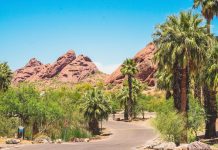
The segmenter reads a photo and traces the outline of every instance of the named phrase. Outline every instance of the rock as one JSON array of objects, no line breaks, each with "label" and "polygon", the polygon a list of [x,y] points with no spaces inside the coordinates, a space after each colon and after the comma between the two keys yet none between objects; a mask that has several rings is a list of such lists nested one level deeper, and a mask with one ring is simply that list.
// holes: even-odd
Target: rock
[{"label": "rock", "polygon": [[[107,75],[100,72],[97,67],[88,56],[80,55],[76,57],[76,55],[74,51],[70,50],[65,54],[57,59],[53,64],[49,64],[45,65],[43,64],[39,61],[34,58],[29,61],[24,67],[14,72],[13,76],[12,83],[17,84],[17,83],[26,81],[29,82],[40,82],[44,84],[42,85],[49,85],[53,80],[54,79],[61,82],[68,83],[77,83],[83,81],[91,83],[93,82],[97,82],[97,80],[102,79],[104,80],[107,76]],[[92,78],[90,77],[93,76]]]},{"label": "rock", "polygon": [[163,143],[159,144],[161,145],[157,145],[152,148],[155,150],[174,150],[176,147],[175,143],[171,142],[167,142]]},{"label": "rock", "polygon": [[[136,78],[137,78],[143,82],[145,82],[150,86],[155,86],[155,84],[154,73],[155,73],[157,69],[155,64],[152,61],[152,59],[156,50],[154,43],[149,43],[146,47],[137,53],[133,59],[137,64],[137,67],[139,71],[136,76]],[[124,77],[120,71],[121,67],[121,66],[107,78],[106,83],[109,84],[121,84],[124,79]]]},{"label": "rock", "polygon": [[157,138],[153,140],[147,142],[145,146],[144,144],[144,148],[147,149],[152,149],[156,146],[161,144],[162,142],[160,138]]},{"label": "rock", "polygon": [[89,138],[85,138],[84,141],[85,142],[89,142],[91,140]]},{"label": "rock", "polygon": [[61,144],[62,143],[62,139],[58,139],[55,141],[57,144]]},{"label": "rock", "polygon": [[63,70],[60,71],[58,78],[60,81],[67,82],[77,83],[83,80],[89,76],[98,72],[100,72],[99,71],[96,66],[91,60],[90,58],[83,55],[79,55],[77,58],[67,65],[66,66]]},{"label": "rock", "polygon": [[51,65],[47,70],[41,77],[44,78],[51,78],[55,76],[60,73],[61,70],[71,62],[76,59],[76,55],[74,51],[71,50],[69,51],[64,55],[58,58],[56,62]]},{"label": "rock", "polygon": [[204,143],[197,141],[196,142],[190,143],[188,146],[188,150],[211,150],[210,146]]},{"label": "rock", "polygon": [[31,77],[31,79],[35,79],[37,78],[37,74],[42,70],[43,66],[43,64],[35,58],[32,58],[23,68],[19,69],[16,71],[14,73],[13,77],[12,82],[15,83],[26,81],[30,79]]},{"label": "rock", "polygon": [[38,143],[45,144],[52,143],[52,142],[51,138],[45,135],[39,135],[38,137],[34,139],[34,143]]},{"label": "rock", "polygon": [[6,139],[6,144],[18,144],[22,141],[21,140],[17,139],[8,139],[7,141]]},{"label": "rock", "polygon": [[188,144],[183,144],[175,148],[175,150],[188,150]]}]

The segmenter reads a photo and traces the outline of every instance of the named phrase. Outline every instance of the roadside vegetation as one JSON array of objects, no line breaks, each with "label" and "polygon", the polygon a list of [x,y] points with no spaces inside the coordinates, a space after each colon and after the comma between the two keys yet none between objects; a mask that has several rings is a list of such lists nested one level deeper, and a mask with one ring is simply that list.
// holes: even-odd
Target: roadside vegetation
[{"label": "roadside vegetation", "polygon": [[[164,23],[157,26],[153,36],[154,36],[154,41],[157,48],[154,59],[158,66],[158,70],[156,74],[158,88],[165,91],[167,101],[157,113],[157,117],[154,122],[157,129],[161,134],[165,140],[172,141],[178,145],[182,142],[191,142],[199,139],[198,134],[200,131],[205,133],[204,138],[209,139],[217,137],[216,132],[217,106],[218,64],[217,38],[211,32],[211,22],[214,17],[218,15],[218,2],[214,0],[208,0],[204,1],[200,0],[194,0],[193,8],[200,8],[203,15],[193,13],[190,11],[182,12],[178,15],[173,15],[169,16]],[[205,25],[203,17],[207,20]]]}]

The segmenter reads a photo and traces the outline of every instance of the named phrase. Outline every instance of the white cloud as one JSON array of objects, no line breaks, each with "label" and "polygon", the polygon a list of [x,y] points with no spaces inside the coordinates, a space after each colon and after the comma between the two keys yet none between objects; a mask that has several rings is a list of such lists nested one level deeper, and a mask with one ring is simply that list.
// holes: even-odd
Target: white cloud
[{"label": "white cloud", "polygon": [[113,64],[105,65],[103,64],[98,62],[94,62],[100,71],[101,71],[105,73],[110,74],[114,72],[120,65],[121,64]]}]

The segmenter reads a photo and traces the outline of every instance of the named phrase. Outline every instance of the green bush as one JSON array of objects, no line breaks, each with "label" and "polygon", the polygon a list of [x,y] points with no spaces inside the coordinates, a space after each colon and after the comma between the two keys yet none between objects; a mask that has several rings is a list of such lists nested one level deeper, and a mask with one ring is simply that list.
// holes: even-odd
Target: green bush
[{"label": "green bush", "polygon": [[69,141],[73,138],[90,138],[92,136],[91,133],[84,129],[80,128],[63,128],[62,131],[61,135],[61,139],[63,139],[65,141]]},{"label": "green bush", "polygon": [[[159,110],[165,102],[165,100],[160,98],[158,98],[154,96],[149,96],[143,95],[145,96],[141,95],[143,96],[139,98],[141,99],[140,101],[144,101],[145,104],[144,105],[145,109],[150,112],[155,112],[159,111]],[[142,103],[144,102],[140,102]]]},{"label": "green bush", "polygon": [[198,100],[197,100],[192,97],[190,97],[189,105],[188,118],[188,127],[189,131],[188,134],[188,138],[189,142],[194,142],[192,141],[198,140],[197,135],[197,134],[199,131],[203,131],[204,127],[204,123],[205,123],[206,116],[203,106],[200,105]]},{"label": "green bush", "polygon": [[6,136],[10,137],[14,136],[14,135],[17,131],[17,130],[19,123],[19,119],[17,118],[7,118],[3,116],[0,114],[0,136]]},{"label": "green bush", "polygon": [[183,116],[179,114],[178,113],[176,110],[174,110],[172,101],[167,101],[160,107],[157,113],[157,116],[154,121],[154,125],[161,135],[164,140],[174,142],[177,144],[181,143],[180,142],[182,137],[182,133],[184,132],[185,123]]}]

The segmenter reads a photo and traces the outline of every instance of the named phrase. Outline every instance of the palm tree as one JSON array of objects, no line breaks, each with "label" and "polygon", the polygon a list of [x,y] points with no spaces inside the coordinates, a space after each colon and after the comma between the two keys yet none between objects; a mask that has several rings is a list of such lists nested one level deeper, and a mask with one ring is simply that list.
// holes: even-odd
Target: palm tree
[{"label": "palm tree", "polygon": [[205,111],[207,115],[205,131],[205,138],[212,138],[216,137],[216,127],[217,109],[216,98],[218,83],[218,46],[215,46],[209,55],[208,58],[208,62],[205,67],[204,69],[204,73],[202,79],[205,81],[203,89],[204,99],[204,103]]},{"label": "palm tree", "polygon": [[180,95],[178,96],[181,104],[179,108],[180,112],[186,113],[188,109],[188,103],[189,81],[189,77],[192,70],[195,65],[196,64],[200,65],[206,58],[206,51],[208,46],[211,45],[212,38],[210,36],[207,32],[206,26],[203,26],[202,23],[203,19],[196,14],[192,14],[192,12],[181,12],[179,16],[169,16],[167,20],[164,24],[157,26],[157,29],[154,35],[154,39],[158,50],[155,55],[155,59],[158,65],[164,66],[161,69],[173,74],[173,80],[179,80],[172,86],[176,85],[178,90],[177,91]]},{"label": "palm tree", "polygon": [[132,107],[133,111],[132,109],[133,113],[133,117],[136,118],[137,116],[137,109],[136,111],[137,107],[136,109],[138,99],[143,89],[144,88],[142,84],[139,80],[135,79],[134,78],[132,83],[133,93],[133,102]]},{"label": "palm tree", "polygon": [[202,10],[201,11],[203,16],[206,18],[207,22],[207,28],[209,34],[210,32],[211,21],[213,20],[214,16],[218,16],[218,1],[216,0],[194,0],[194,4],[193,7],[196,8],[201,7]]},{"label": "palm tree", "polygon": [[111,110],[108,100],[105,97],[102,91],[95,88],[95,89],[89,91],[85,94],[84,99],[85,103],[83,107],[84,113],[84,117],[88,120],[89,130],[95,135],[100,133],[99,125],[99,121],[102,121],[103,119],[107,119],[109,114]]},{"label": "palm tree", "polygon": [[[213,116],[215,117],[207,117],[206,124],[205,137],[207,138],[211,138],[216,136],[216,129],[214,125],[216,121],[215,116],[216,102],[216,99],[214,99],[214,90],[212,90],[208,87],[207,82],[203,82],[203,91],[204,101],[205,105],[204,105],[207,115],[208,116]],[[201,10],[202,14],[207,21],[207,32],[210,33],[211,31],[211,21],[213,20],[214,16],[218,16],[218,1],[216,0],[194,0],[194,4],[193,7],[196,8],[201,7]],[[203,70],[207,72],[208,66],[207,64],[207,67]],[[214,110],[208,111],[208,108],[213,108]],[[205,75],[209,78],[211,76],[207,76],[208,74]],[[211,126],[208,124],[211,123]],[[207,48],[210,49],[210,47]],[[209,65],[211,65],[210,63]],[[204,74],[203,76],[205,76]],[[216,97],[216,94],[215,95]]]},{"label": "palm tree", "polygon": [[11,82],[12,77],[12,73],[7,63],[0,63],[0,91],[6,91],[8,88]]},{"label": "palm tree", "polygon": [[130,59],[126,59],[122,65],[121,69],[121,73],[126,76],[127,76],[128,82],[129,97],[128,104],[128,112],[131,119],[132,116],[132,106],[133,102],[132,91],[132,79],[134,76],[138,71],[136,66],[136,62],[135,64],[134,60]]},{"label": "palm tree", "polygon": [[128,88],[124,86],[121,90],[118,96],[118,98],[120,101],[120,106],[124,108],[124,120],[128,120],[129,115],[128,108],[129,96],[129,92]]}]

